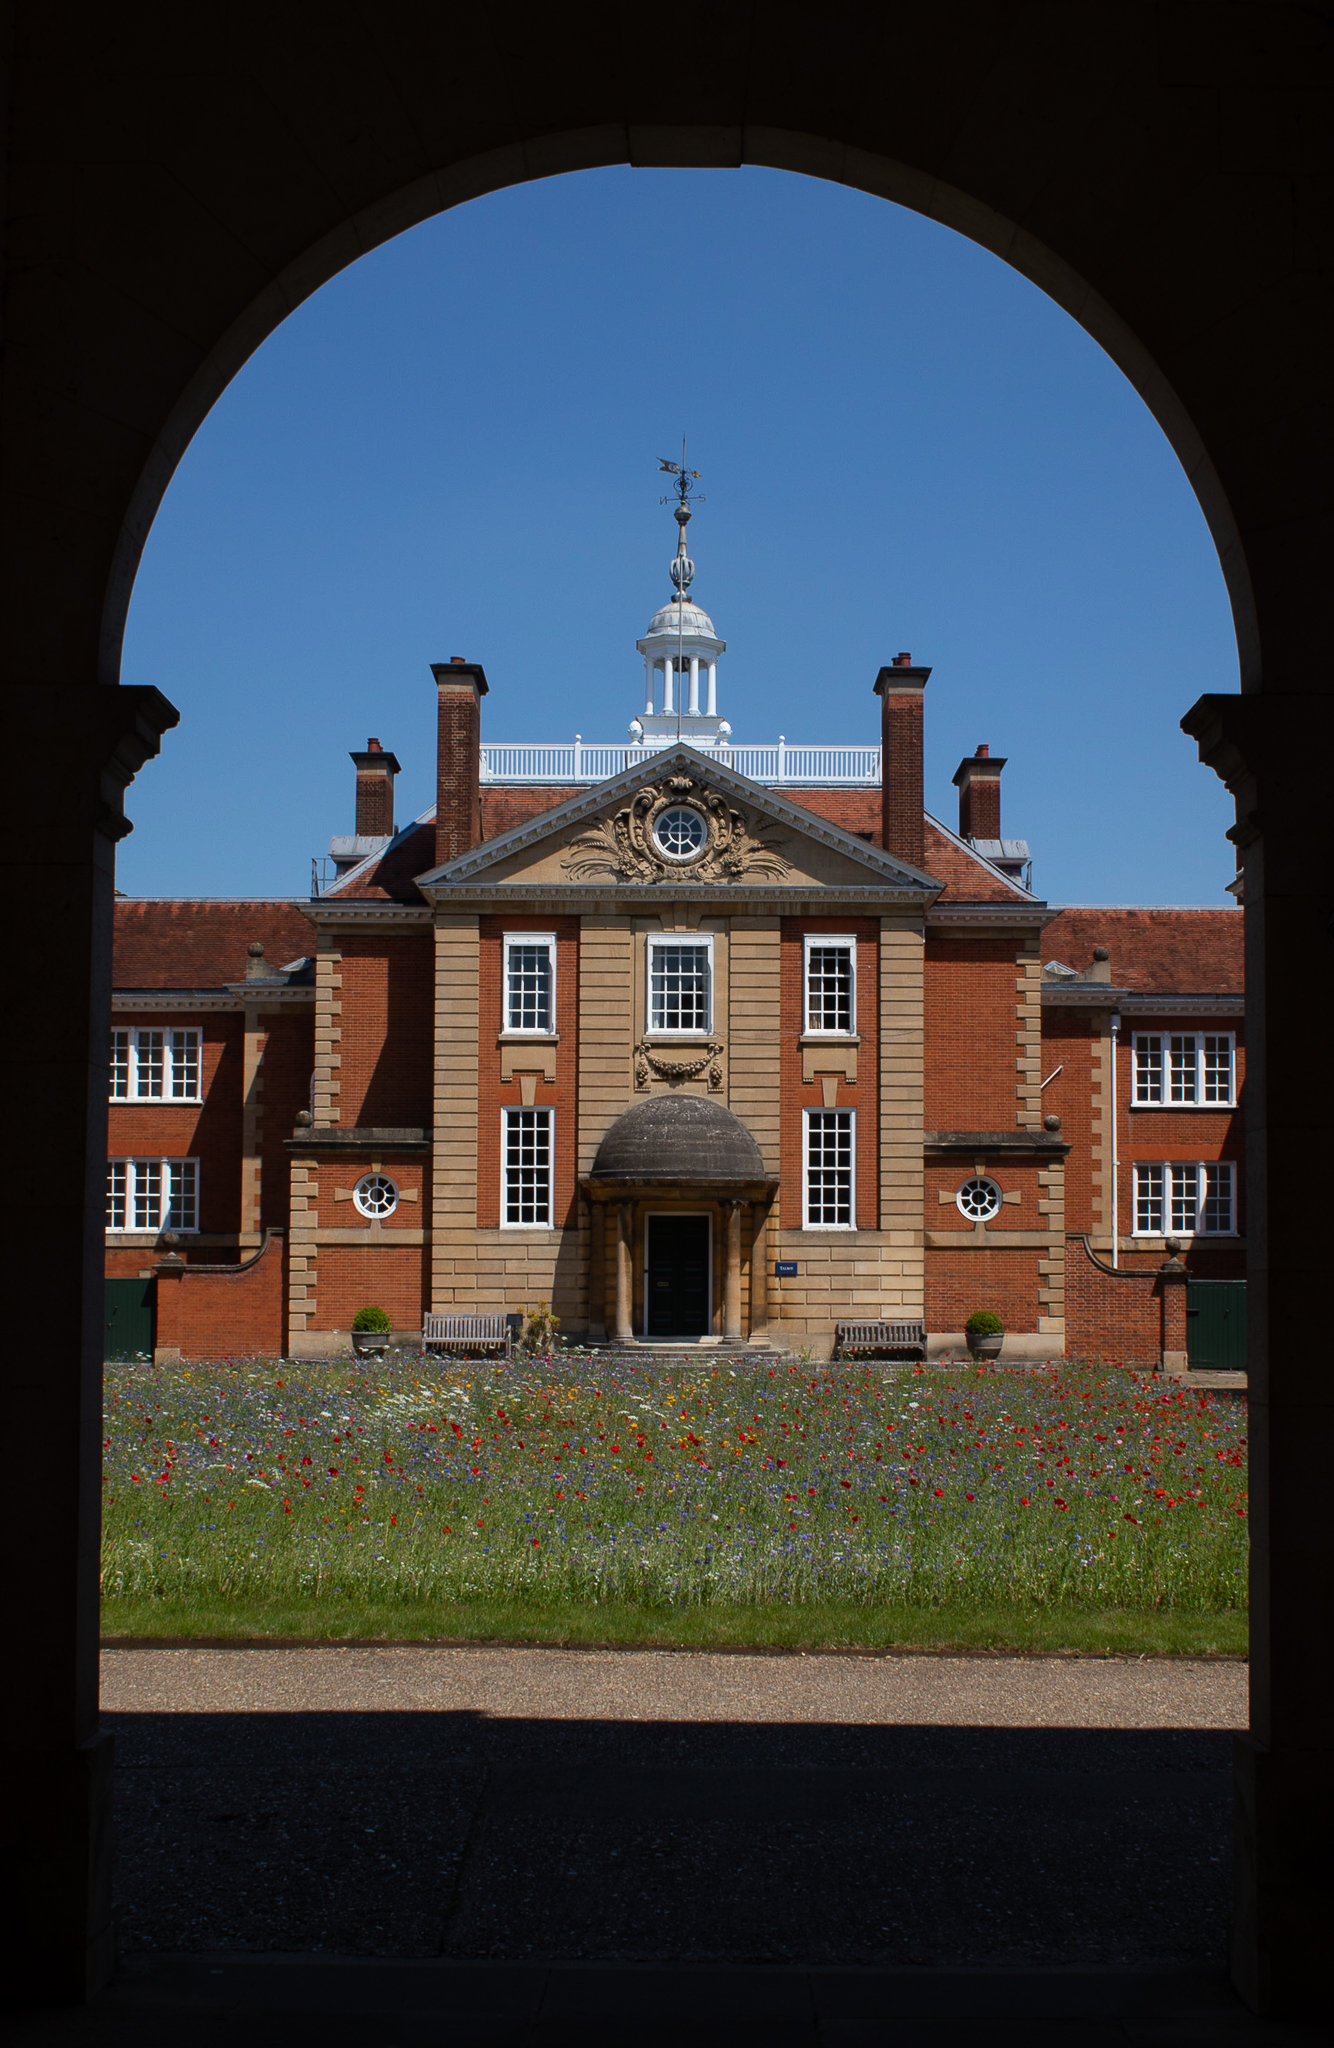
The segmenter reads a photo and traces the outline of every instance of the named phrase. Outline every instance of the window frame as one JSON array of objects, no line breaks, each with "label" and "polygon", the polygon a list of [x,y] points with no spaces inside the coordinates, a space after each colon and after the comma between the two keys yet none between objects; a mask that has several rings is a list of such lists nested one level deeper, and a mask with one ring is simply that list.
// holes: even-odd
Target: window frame
[{"label": "window frame", "polygon": [[[856,1232],[858,1228],[857,1213],[857,1113],[855,1108],[803,1107],[802,1115],[802,1228],[809,1231]],[[845,1222],[811,1222],[811,1163],[810,1154],[811,1118],[847,1118],[849,1134],[849,1220]]]},{"label": "window frame", "polygon": [[[111,1155],[107,1161],[106,1204],[109,1217],[104,1226],[104,1235],[115,1236],[157,1234],[168,1230],[196,1236],[200,1231],[201,1183],[200,1162],[198,1155]],[[192,1170],[192,1187],[188,1199],[193,1203],[194,1223],[172,1220],[170,1181],[165,1205],[166,1215],[164,1220],[160,1180],[158,1196],[159,1220],[155,1223],[139,1223],[134,1216],[138,1195],[139,1171],[151,1166],[161,1174],[174,1168]],[[124,1220],[117,1225],[109,1219],[114,1196],[113,1175],[118,1168],[124,1172],[123,1205]]]},{"label": "window frame", "polygon": [[[548,931],[538,932],[506,931],[502,940],[502,1015],[501,1032],[503,1037],[550,1038],[557,1035],[558,954],[557,934]],[[544,1026],[528,1026],[511,1022],[510,999],[510,956],[513,947],[545,947],[548,957],[549,983],[549,1022]]]},{"label": "window frame", "polygon": [[[713,933],[696,931],[687,933],[651,932],[646,935],[645,960],[645,1030],[648,1038],[678,1040],[705,1038],[712,1034],[715,1005],[716,965]],[[676,1027],[654,1022],[653,966],[656,949],[670,946],[704,949],[706,956],[707,990],[707,1014],[704,1023]]]},{"label": "window frame", "polygon": [[[402,1198],[402,1187],[393,1175],[381,1169],[369,1169],[359,1176],[353,1186],[353,1203],[358,1215],[368,1223],[383,1222],[398,1211]],[[385,1183],[393,1192],[393,1199],[387,1209],[373,1210],[364,1206],[362,1197],[363,1189],[376,1182]]]},{"label": "window frame", "polygon": [[[1163,1111],[1220,1111],[1237,1107],[1236,1031],[1203,1029],[1183,1031],[1161,1028],[1150,1031],[1132,1032],[1130,1108]],[[1228,1093],[1226,1099],[1205,1099],[1207,1041],[1227,1043]],[[1173,1098],[1176,1047],[1191,1041],[1194,1096],[1188,1100]],[[1151,1047],[1159,1062],[1157,1081],[1162,1092],[1157,1099],[1140,1094],[1140,1063],[1142,1046],[1148,1055]]]},{"label": "window frame", "polygon": [[[802,1011],[802,1036],[831,1039],[849,1039],[858,1036],[857,938],[854,934],[804,932],[803,937]],[[843,949],[849,955],[849,1023],[847,1029],[811,1024],[811,953],[817,949]]]},{"label": "window frame", "polygon": [[[1231,1159],[1189,1160],[1132,1160],[1131,1193],[1131,1237],[1164,1238],[1172,1236],[1213,1239],[1238,1237],[1238,1162]],[[1139,1222],[1141,1175],[1151,1172],[1162,1176],[1160,1200],[1163,1221],[1160,1225],[1142,1227]],[[1195,1221],[1192,1225],[1176,1225],[1172,1220],[1176,1191],[1177,1175],[1196,1175]],[[1211,1201],[1218,1199],[1210,1183],[1224,1169],[1228,1178],[1228,1226],[1224,1229],[1210,1229],[1202,1222]]]},{"label": "window frame", "polygon": [[[203,1032],[199,1026],[165,1025],[127,1025],[113,1024],[109,1047],[108,1102],[114,1104],[201,1104],[204,1100],[203,1077]],[[162,1089],[160,1093],[143,1092],[140,1087],[140,1040],[155,1035],[161,1038]],[[173,1040],[185,1037],[193,1042],[194,1093],[175,1093],[178,1049]],[[116,1084],[123,1071],[125,1093],[116,1093]],[[180,1050],[188,1058],[186,1048]],[[118,1057],[123,1048],[124,1058]]]},{"label": "window frame", "polygon": [[[557,1228],[555,1214],[555,1169],[556,1107],[549,1104],[519,1105],[502,1105],[500,1124],[499,1226],[502,1230],[529,1231],[551,1231]],[[510,1119],[524,1116],[545,1117],[547,1133],[547,1205],[548,1216],[546,1221],[511,1221],[506,1214],[509,1204],[509,1141]]]}]

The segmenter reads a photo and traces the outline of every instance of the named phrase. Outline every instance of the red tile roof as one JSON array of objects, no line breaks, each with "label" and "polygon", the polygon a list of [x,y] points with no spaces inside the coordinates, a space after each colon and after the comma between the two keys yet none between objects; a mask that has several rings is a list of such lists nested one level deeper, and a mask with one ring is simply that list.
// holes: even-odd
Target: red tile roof
[{"label": "red tile roof", "polygon": [[258,941],[264,945],[267,964],[276,969],[316,951],[315,930],[298,905],[287,901],[164,900],[121,898],[115,902],[113,986],[119,989],[178,988],[216,988],[245,977],[248,943]]},{"label": "red tile roof", "polygon": [[943,830],[928,816],[925,822],[925,869],[946,884],[939,902],[1005,902],[1023,904],[1032,900],[979,856],[973,853]]},{"label": "red tile roof", "polygon": [[1041,940],[1043,961],[1056,960],[1083,973],[1092,963],[1094,947],[1107,946],[1113,985],[1145,993],[1241,993],[1244,988],[1243,945],[1243,913],[1238,909],[1150,907],[1078,908],[1063,909],[1046,927]]}]

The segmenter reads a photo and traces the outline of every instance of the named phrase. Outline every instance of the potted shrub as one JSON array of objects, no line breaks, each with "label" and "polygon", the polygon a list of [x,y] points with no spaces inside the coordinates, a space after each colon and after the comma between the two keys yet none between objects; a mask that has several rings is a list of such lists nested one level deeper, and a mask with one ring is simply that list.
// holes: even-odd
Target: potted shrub
[{"label": "potted shrub", "polygon": [[354,1353],[358,1356],[383,1355],[387,1350],[392,1329],[391,1319],[383,1307],[368,1305],[358,1310],[353,1318],[351,1334]]},{"label": "potted shrub", "polygon": [[965,1336],[970,1353],[975,1358],[995,1358],[1001,1353],[1004,1337],[1004,1326],[999,1316],[992,1311],[980,1310],[970,1315],[965,1326]]},{"label": "potted shrub", "polygon": [[534,1308],[524,1307],[521,1312],[524,1319],[518,1341],[520,1349],[530,1353],[548,1353],[557,1348],[560,1319],[552,1313],[549,1301],[540,1300]]}]

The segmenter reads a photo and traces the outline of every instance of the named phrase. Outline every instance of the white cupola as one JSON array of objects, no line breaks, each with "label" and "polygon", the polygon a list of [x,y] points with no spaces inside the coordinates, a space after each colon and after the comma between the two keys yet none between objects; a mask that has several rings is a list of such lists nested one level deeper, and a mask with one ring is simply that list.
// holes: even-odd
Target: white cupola
[{"label": "white cupola", "polygon": [[728,743],[732,728],[717,713],[717,660],[727,645],[717,635],[712,619],[688,597],[695,567],[686,550],[686,528],[692,516],[690,491],[699,474],[686,469],[683,463],[662,462],[662,469],[676,477],[674,489],[678,501],[673,515],[678,524],[678,548],[669,570],[676,594],[652,616],[645,636],[635,643],[645,662],[645,709],[631,726],[631,737],[658,744],[679,737],[705,747]]}]

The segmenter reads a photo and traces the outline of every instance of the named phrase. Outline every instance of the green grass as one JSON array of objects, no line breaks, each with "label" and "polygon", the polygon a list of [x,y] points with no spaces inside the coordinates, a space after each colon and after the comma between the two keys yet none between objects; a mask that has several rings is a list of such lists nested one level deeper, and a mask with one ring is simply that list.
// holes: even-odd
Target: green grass
[{"label": "green grass", "polygon": [[626,1604],[545,1606],[529,1601],[486,1601],[441,1605],[400,1602],[292,1603],[251,1599],[247,1603],[114,1599],[103,1603],[104,1640],[295,1642],[493,1643],[681,1649],[818,1650],[919,1650],[1107,1656],[1246,1657],[1248,1644],[1247,1616],[1236,1611],[1213,1616],[1169,1610],[1149,1612],[1071,1608],[963,1607],[948,1610],[815,1601],[798,1607],[713,1605],[660,1610]]},{"label": "green grass", "polygon": [[103,1582],[107,1632],[136,1637],[509,1640],[766,1647],[929,1645],[1129,1654],[1244,1653],[1246,1517],[1243,1405],[1110,1367],[974,1368],[953,1376],[719,1358],[708,1367],[611,1367],[594,1358],[560,1355],[505,1365],[405,1361],[388,1367],[253,1360],[208,1367],[108,1367]]}]

